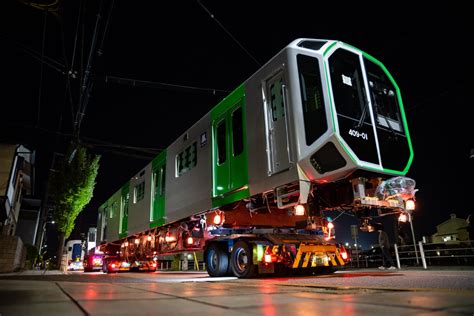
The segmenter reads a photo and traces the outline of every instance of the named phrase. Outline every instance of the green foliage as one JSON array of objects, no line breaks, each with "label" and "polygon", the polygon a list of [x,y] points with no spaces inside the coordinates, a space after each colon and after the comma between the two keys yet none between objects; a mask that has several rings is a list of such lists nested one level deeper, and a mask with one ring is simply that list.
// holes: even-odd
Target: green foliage
[{"label": "green foliage", "polygon": [[93,195],[93,191],[96,183],[95,180],[98,172],[100,156],[88,154],[86,148],[78,146],[77,148],[71,148],[65,156],[57,173],[53,174],[51,185],[53,199],[55,206],[54,218],[57,225],[58,232],[67,239],[70,235],[74,227],[75,220],[82,210],[90,201]]}]

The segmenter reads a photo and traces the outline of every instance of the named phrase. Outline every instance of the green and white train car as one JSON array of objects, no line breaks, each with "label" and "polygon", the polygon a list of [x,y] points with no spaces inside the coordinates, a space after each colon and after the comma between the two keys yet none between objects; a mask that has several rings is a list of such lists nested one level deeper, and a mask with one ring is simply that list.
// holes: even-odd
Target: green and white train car
[{"label": "green and white train car", "polygon": [[[249,278],[257,273],[272,273],[278,267],[314,271],[321,267],[344,265],[345,250],[333,240],[333,225],[324,217],[324,211],[344,207],[360,217],[363,229],[371,230],[370,220],[373,213],[411,212],[414,206],[414,181],[404,177],[412,163],[413,153],[402,101],[397,84],[382,63],[368,54],[342,42],[330,40],[297,39],[283,49],[245,82],[238,87],[147,165],[100,207],[98,221],[98,240],[110,258],[105,265],[107,271],[127,267],[154,270],[153,258],[158,254],[203,250],[208,272],[211,276],[232,275]],[[385,195],[386,178],[394,177],[395,191]]]}]

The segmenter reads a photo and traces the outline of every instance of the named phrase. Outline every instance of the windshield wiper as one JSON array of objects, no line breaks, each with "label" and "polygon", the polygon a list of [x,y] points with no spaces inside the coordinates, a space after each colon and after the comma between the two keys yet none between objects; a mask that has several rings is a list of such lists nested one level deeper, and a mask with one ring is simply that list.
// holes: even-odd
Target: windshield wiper
[{"label": "windshield wiper", "polygon": [[[358,89],[361,90],[363,96],[359,98],[360,100],[358,101],[362,101],[363,105],[363,109],[361,115],[357,124],[355,128],[358,129],[364,124],[366,116],[367,116],[368,106],[367,93],[366,95],[365,89]],[[359,88],[359,85],[358,86]]]},{"label": "windshield wiper", "polygon": [[[387,117],[386,112],[385,115],[380,115],[384,118],[388,128],[392,135],[392,137],[393,135],[396,139],[397,135],[395,131],[392,127]],[[377,114],[377,120],[379,119],[378,116],[379,118],[378,112],[379,114],[379,108],[377,102],[376,104],[376,99],[374,94],[372,91],[371,93],[374,104],[375,113]]]},{"label": "windshield wiper", "polygon": [[367,104],[365,100],[364,100],[363,104],[364,104],[363,110],[360,118],[355,128],[358,129],[362,126],[365,120],[366,115],[367,111]]}]

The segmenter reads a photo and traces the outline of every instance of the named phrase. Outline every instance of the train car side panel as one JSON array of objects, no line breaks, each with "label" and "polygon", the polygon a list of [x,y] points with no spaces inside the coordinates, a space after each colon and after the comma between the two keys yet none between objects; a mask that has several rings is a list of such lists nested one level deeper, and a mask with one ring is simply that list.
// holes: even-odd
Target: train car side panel
[{"label": "train car side panel", "polygon": [[[282,89],[281,84],[285,85],[288,74],[287,63],[287,51],[283,50],[256,73],[245,82],[247,113],[247,127],[249,158],[249,186],[251,195],[261,193],[272,189],[281,184],[292,182],[298,179],[297,169],[294,163],[296,159],[296,144],[292,141],[292,137],[294,128],[291,117],[292,113],[287,110],[289,106],[286,92],[286,88]],[[285,131],[287,135],[281,134],[273,135],[281,139],[272,138],[273,127],[276,126],[277,121],[281,121],[281,131]],[[279,87],[275,89],[275,76],[279,76],[282,81],[278,81]],[[279,165],[280,163],[286,164],[282,169]]]},{"label": "train car side panel", "polygon": [[151,179],[152,165],[150,162],[146,167],[138,172],[130,181],[130,197],[128,213],[128,235],[138,233],[149,228],[151,213],[150,215],[151,196],[152,184]]},{"label": "train car side panel", "polygon": [[121,190],[118,190],[108,201],[108,210],[107,239],[110,241],[114,241],[119,239],[120,212],[121,204]]},{"label": "train car side panel", "polygon": [[189,129],[167,148],[165,204],[166,214],[165,222],[167,223],[191,216],[198,212],[207,210],[211,208],[212,169],[211,144],[211,117],[209,113],[200,120]]}]

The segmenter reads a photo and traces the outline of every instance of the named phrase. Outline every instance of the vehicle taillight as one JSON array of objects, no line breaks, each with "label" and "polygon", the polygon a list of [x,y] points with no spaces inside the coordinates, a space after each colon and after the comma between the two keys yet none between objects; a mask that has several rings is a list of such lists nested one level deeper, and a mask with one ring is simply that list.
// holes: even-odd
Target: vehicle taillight
[{"label": "vehicle taillight", "polygon": [[339,251],[343,260],[346,261],[350,260],[349,259],[349,256],[345,248],[341,244]]},{"label": "vehicle taillight", "polygon": [[165,236],[165,240],[168,244],[169,243],[176,241],[176,238],[172,235],[170,231],[168,231]]},{"label": "vehicle taillight", "polygon": [[116,268],[116,264],[114,263],[112,263],[111,266],[112,269],[115,269]]},{"label": "vehicle taillight", "polygon": [[215,212],[213,219],[213,223],[218,226],[223,224],[225,220],[225,217],[223,212],[218,210],[218,211]]},{"label": "vehicle taillight", "polygon": [[101,266],[102,264],[103,263],[101,258],[93,258],[93,260],[92,261],[94,266]]}]

